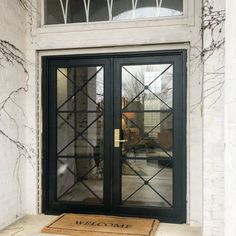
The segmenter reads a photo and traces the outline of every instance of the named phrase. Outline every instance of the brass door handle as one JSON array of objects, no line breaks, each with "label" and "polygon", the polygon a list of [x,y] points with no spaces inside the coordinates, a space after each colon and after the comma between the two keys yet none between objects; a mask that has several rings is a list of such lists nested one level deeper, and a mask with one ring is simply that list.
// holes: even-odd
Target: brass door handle
[{"label": "brass door handle", "polygon": [[120,143],[124,143],[129,141],[127,140],[120,140],[120,130],[118,129],[114,129],[114,147],[118,147],[119,148],[120,147]]},{"label": "brass door handle", "polygon": [[119,141],[120,143],[124,143],[129,141],[127,140],[116,140]]}]

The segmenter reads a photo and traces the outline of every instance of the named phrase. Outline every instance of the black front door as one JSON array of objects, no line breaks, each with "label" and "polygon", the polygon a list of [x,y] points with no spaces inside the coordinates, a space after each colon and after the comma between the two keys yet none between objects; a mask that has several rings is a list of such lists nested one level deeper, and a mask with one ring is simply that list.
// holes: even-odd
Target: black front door
[{"label": "black front door", "polygon": [[185,151],[185,106],[186,100],[185,51],[173,51],[169,52],[144,53],[140,54],[75,56],[48,57],[44,58],[43,95],[43,128],[44,138],[43,147],[44,151],[43,186],[44,199],[43,204],[44,213],[53,213],[72,212],[157,217],[164,221],[177,222],[184,222],[186,213],[186,174]]}]

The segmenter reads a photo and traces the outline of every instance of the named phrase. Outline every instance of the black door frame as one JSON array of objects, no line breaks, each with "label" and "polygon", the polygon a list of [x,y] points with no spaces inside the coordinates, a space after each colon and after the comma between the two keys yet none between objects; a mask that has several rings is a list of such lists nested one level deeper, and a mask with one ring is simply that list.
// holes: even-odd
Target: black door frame
[{"label": "black door frame", "polygon": [[[149,217],[158,217],[161,221],[168,222],[182,223],[186,222],[186,121],[186,92],[187,88],[186,71],[186,62],[187,54],[186,50],[174,50],[170,51],[165,51],[130,53],[87,55],[57,56],[51,56],[43,57],[42,101],[43,107],[43,173],[42,177],[43,181],[43,213],[48,214],[60,214],[66,212],[103,214]],[[113,166],[119,166],[119,150],[113,148],[113,132],[114,128],[119,128],[120,124],[120,112],[117,107],[120,107],[120,87],[121,85],[120,66],[113,65],[132,64],[145,64],[150,63],[155,64],[165,62],[174,63],[174,90],[173,94],[174,110],[174,147],[175,159],[179,160],[174,162],[174,190],[174,208],[135,207],[127,206],[119,206],[120,196],[120,188],[117,184],[120,180],[120,169]],[[106,146],[104,173],[104,205],[87,205],[69,202],[63,203],[55,201],[56,185],[56,177],[55,158],[48,158],[56,155],[52,146],[56,147],[55,132],[56,128],[55,125],[56,113],[55,109],[49,109],[55,107],[56,97],[56,83],[54,82],[56,78],[56,67],[61,66],[65,66],[88,65],[88,60],[90,65],[103,65],[105,69],[104,79],[105,81],[105,107],[110,107],[111,109],[105,111],[104,116],[105,121],[115,121],[113,122],[106,122],[104,133],[104,142]],[[113,168],[114,170],[114,178],[105,178],[112,175]],[[112,156],[115,156],[112,160],[107,159]],[[110,80],[111,75],[114,79]],[[110,98],[114,98],[112,102]]]}]

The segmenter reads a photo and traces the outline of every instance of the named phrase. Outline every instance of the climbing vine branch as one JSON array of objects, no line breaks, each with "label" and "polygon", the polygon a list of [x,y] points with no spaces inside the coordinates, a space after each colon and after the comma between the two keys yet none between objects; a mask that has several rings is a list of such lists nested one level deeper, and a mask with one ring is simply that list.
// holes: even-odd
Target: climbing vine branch
[{"label": "climbing vine branch", "polygon": [[[17,100],[19,95],[23,92],[24,93],[28,93],[29,83],[29,78],[27,68],[27,62],[24,53],[16,46],[11,42],[5,39],[0,38],[0,69],[6,70],[6,66],[10,65],[14,68],[21,68],[23,71],[23,77],[25,77],[25,81],[21,81],[19,86],[9,91],[9,92],[0,102],[0,120],[1,122],[0,135],[4,137],[12,144],[16,147],[18,152],[18,156],[16,164],[19,165],[20,159],[22,156],[30,160],[34,151],[29,145],[20,140],[19,133],[20,125],[17,117],[16,119],[15,114],[10,107],[15,106],[19,110],[20,110],[22,115],[25,116],[24,109],[19,105]],[[32,0],[16,0],[16,4],[18,3],[24,10],[27,14],[31,14],[32,6]],[[15,125],[16,135],[9,134],[8,130],[4,128],[4,119],[6,123],[10,124]],[[1,77],[5,80],[3,83],[9,83],[13,80],[6,80],[8,78]],[[15,79],[18,79],[18,74],[16,74]],[[12,87],[15,87],[15,84],[12,84]],[[16,165],[15,169],[18,169]]]},{"label": "climbing vine branch", "polygon": [[224,9],[222,10],[215,10],[210,1],[211,0],[205,0],[204,3],[202,10],[202,37],[204,37],[205,33],[211,34],[210,35],[210,40],[208,44],[207,45],[203,44],[203,48],[202,51],[201,56],[204,62],[210,58],[214,53],[215,52],[224,48],[225,41],[224,32],[224,26],[226,18],[226,13]]},{"label": "climbing vine branch", "polygon": [[19,49],[14,45],[8,41],[1,39],[0,40],[0,65],[3,66],[3,62],[4,60],[9,63],[13,65],[16,64],[20,65],[23,69],[26,74],[27,72],[26,65],[26,61],[23,54],[20,49]]}]

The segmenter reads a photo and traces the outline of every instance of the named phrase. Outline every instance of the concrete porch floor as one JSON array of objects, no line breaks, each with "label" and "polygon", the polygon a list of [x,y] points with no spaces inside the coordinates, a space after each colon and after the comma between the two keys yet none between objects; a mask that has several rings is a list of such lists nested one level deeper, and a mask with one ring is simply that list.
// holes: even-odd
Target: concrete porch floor
[{"label": "concrete porch floor", "polygon": [[[11,225],[5,229],[1,231],[0,230],[0,235],[3,236],[49,236],[49,234],[44,234],[40,233],[41,228],[50,223],[55,217],[55,216],[38,215],[36,216],[26,216],[15,223]],[[201,229],[198,227],[191,227],[187,225],[161,223],[156,234],[158,236],[201,236]]]}]

